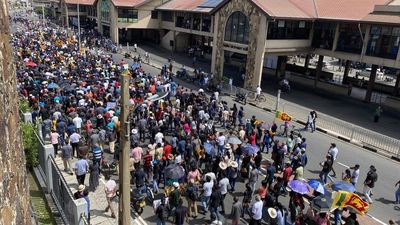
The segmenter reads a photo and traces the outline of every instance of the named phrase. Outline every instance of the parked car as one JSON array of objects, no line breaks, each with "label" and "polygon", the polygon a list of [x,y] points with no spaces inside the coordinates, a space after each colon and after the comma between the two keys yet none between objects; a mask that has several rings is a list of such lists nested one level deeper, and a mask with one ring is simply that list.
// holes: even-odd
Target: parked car
[{"label": "parked car", "polygon": [[[371,73],[372,69],[373,68],[368,67],[364,69],[356,72],[356,77],[362,76],[363,77],[369,77]],[[383,78],[385,77],[383,72],[379,69],[377,69],[376,78],[376,79],[381,80],[385,79]]]}]

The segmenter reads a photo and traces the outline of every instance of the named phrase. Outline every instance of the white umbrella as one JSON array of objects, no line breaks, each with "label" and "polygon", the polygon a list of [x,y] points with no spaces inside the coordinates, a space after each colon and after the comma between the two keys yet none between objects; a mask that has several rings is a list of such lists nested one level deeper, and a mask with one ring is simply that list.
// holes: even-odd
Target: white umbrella
[{"label": "white umbrella", "polygon": [[231,144],[237,144],[238,145],[242,143],[242,142],[238,137],[234,136],[228,138],[228,143]]}]

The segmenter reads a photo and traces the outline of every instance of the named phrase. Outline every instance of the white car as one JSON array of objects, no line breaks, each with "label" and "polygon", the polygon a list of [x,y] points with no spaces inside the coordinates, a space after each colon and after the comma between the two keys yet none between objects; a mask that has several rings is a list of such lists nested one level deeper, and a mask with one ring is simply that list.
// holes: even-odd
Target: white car
[{"label": "white car", "polygon": [[[356,75],[365,77],[369,77],[371,73],[371,69],[372,70],[369,66],[368,68],[366,68],[357,72],[356,71]],[[384,78],[384,73],[379,69],[377,69],[376,78],[376,79],[381,80],[385,79]]]}]

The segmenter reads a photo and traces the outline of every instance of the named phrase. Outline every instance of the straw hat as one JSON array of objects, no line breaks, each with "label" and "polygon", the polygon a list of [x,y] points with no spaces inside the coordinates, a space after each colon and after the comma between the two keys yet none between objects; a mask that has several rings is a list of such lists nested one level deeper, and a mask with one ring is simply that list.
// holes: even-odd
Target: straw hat
[{"label": "straw hat", "polygon": [[177,182],[173,182],[173,186],[176,188],[180,187],[179,186],[179,183]]},{"label": "straw hat", "polygon": [[81,192],[85,190],[85,185],[81,184],[80,186],[79,184],[78,191]]},{"label": "straw hat", "polygon": [[222,161],[219,163],[219,167],[223,170],[225,170],[227,167],[228,166],[227,163],[226,163]]},{"label": "straw hat", "polygon": [[169,160],[174,160],[174,158],[175,158],[173,154],[169,154],[168,157]]},{"label": "straw hat", "polygon": [[132,131],[131,131],[133,135],[135,135],[139,132],[138,131],[137,129],[132,129]]},{"label": "straw hat", "polygon": [[231,150],[231,145],[229,143],[225,145],[225,149],[229,150],[230,148]]},{"label": "straw hat", "polygon": [[238,167],[238,163],[235,161],[230,161],[229,164],[229,166],[233,168],[237,168]]},{"label": "straw hat", "polygon": [[271,218],[273,218],[273,219],[277,217],[277,212],[275,208],[268,208],[268,213]]}]

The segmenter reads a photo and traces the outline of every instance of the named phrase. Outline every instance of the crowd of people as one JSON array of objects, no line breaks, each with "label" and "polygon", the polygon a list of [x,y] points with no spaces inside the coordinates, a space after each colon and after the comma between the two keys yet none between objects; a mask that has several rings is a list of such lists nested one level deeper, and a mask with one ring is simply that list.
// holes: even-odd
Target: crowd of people
[{"label": "crowd of people", "polygon": [[[315,190],[308,193],[300,193],[288,184],[293,180],[305,182],[303,175],[308,160],[306,138],[289,134],[287,138],[277,138],[277,124],[273,121],[270,126],[253,115],[247,115],[244,108],[235,104],[229,106],[216,92],[209,96],[201,88],[197,91],[186,89],[176,83],[172,68],[165,65],[158,74],[147,74],[136,57],[134,65],[127,68],[124,59],[116,63],[109,50],[102,48],[110,42],[93,31],[82,31],[80,47],[76,32],[49,24],[45,27],[40,23],[14,17],[14,22],[25,29],[16,31],[11,37],[15,52],[19,93],[31,104],[33,120],[41,122],[43,139],[48,139],[54,147],[54,157],[62,156],[65,172],[76,175],[79,189],[75,197],[88,199],[89,191],[97,190],[103,166],[111,164],[105,157],[111,155],[115,165],[119,162],[119,139],[121,128],[121,95],[129,95],[131,106],[130,122],[131,126],[130,142],[131,146],[131,183],[140,192],[149,187],[156,193],[164,193],[161,204],[154,208],[158,224],[165,224],[171,216],[175,224],[181,225],[191,217],[195,218],[200,214],[209,213],[211,224],[222,224],[222,214],[232,219],[232,225],[241,224],[240,218],[248,218],[251,224],[260,224],[264,220],[271,224],[315,224],[319,225],[330,224],[330,212],[318,210],[306,203],[323,194]],[[321,165],[320,181],[323,186],[336,175],[333,166],[338,154],[336,144],[332,142],[325,160]],[[117,194],[117,182],[106,174],[105,192],[112,218],[117,216],[111,199]],[[372,203],[371,192],[377,179],[376,167],[371,166],[365,184],[365,197]],[[357,166],[343,173],[342,180],[356,186],[361,167]],[[129,93],[121,93],[120,77],[123,72],[130,75]],[[348,224],[358,224],[356,213],[350,210],[350,216],[342,219]],[[230,214],[225,199],[228,194],[235,194]],[[168,93],[165,98],[154,101],[145,101],[159,93]],[[314,132],[316,113],[309,116],[308,124]],[[281,195],[290,195],[289,206],[285,207],[280,200]],[[334,224],[340,224],[341,209],[334,212]],[[272,162],[263,161],[263,154],[271,154]],[[237,181],[245,184],[244,190],[237,189]],[[85,186],[86,176],[90,172],[89,185]],[[265,179],[261,175],[261,170],[265,171]],[[72,165],[73,158],[79,159]]]}]

